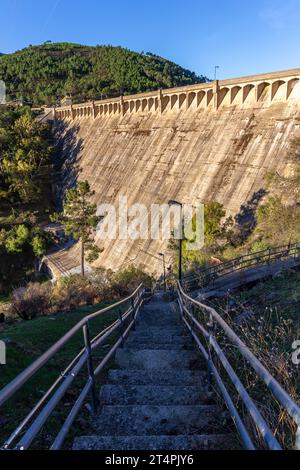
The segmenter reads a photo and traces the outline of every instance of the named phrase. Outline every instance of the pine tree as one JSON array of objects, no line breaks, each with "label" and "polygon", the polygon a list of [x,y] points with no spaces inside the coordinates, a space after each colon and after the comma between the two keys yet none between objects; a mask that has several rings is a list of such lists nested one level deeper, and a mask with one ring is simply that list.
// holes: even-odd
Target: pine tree
[{"label": "pine tree", "polygon": [[66,234],[73,236],[75,240],[79,240],[81,244],[81,273],[83,277],[85,273],[85,254],[88,253],[87,260],[91,262],[97,259],[101,251],[95,244],[94,241],[96,228],[102,217],[96,216],[96,205],[89,202],[94,193],[90,188],[88,181],[80,181],[75,188],[69,189],[66,193],[63,210],[63,214],[55,214],[52,218],[53,221],[61,222],[65,227]]}]

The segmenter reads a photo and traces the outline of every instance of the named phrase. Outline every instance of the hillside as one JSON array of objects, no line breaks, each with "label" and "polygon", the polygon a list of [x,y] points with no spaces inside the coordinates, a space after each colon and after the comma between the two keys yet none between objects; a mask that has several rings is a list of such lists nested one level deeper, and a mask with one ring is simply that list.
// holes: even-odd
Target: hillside
[{"label": "hillside", "polygon": [[9,99],[22,98],[33,105],[44,104],[52,104],[66,93],[71,93],[75,102],[110,96],[147,91],[175,86],[186,85],[205,81],[205,77],[200,76],[165,59],[150,53],[137,53],[120,47],[106,46],[98,46],[94,47],[65,43],[51,43],[38,46],[31,46],[11,54],[7,54],[0,57],[0,78],[6,82]]}]

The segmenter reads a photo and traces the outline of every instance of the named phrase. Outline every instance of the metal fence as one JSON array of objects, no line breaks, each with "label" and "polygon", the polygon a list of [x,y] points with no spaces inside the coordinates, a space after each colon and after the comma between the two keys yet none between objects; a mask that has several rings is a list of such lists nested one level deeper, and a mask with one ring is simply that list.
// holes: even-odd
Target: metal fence
[{"label": "metal fence", "polygon": [[196,270],[192,273],[184,277],[183,282],[182,283],[185,289],[191,291],[192,289],[203,288],[210,284],[212,284],[218,279],[229,274],[260,265],[269,264],[276,261],[281,261],[289,258],[293,258],[295,259],[300,257],[300,243],[295,243],[286,245],[270,248],[242,256],[223,262],[218,265],[213,266],[203,269]]},{"label": "metal fence", "polygon": [[[182,318],[184,323],[192,335],[208,364],[209,373],[214,377],[217,384],[229,410],[246,449],[255,451],[255,446],[233,400],[231,395],[221,377],[221,372],[226,373],[253,421],[267,447],[272,450],[282,450],[281,446],[265,419],[242,383],[237,373],[233,368],[224,351],[216,339],[216,330],[221,330],[234,348],[247,362],[250,369],[255,371],[257,377],[261,379],[277,401],[296,423],[297,427],[297,433],[295,437],[295,449],[300,450],[300,408],[289,395],[236,334],[216,311],[212,308],[195,300],[185,293],[180,283],[178,281],[178,302]],[[204,323],[200,321],[196,312],[201,312],[205,319]]]},{"label": "metal fence", "polygon": [[[92,412],[96,413],[98,409],[98,399],[96,387],[96,378],[113,356],[117,349],[121,345],[133,326],[145,298],[145,290],[142,283],[130,296],[108,307],[102,309],[85,317],[72,328],[65,335],[0,391],[0,407],[6,403],[25,383],[54,357],[80,330],[83,334],[84,347],[60,375],[34,407],[13,432],[3,445],[3,449],[13,449],[23,450],[28,449],[56,407],[62,399],[83,367],[87,365],[88,376],[85,384],[51,446],[51,450],[60,449],[74,421],[86,399],[90,394]],[[119,309],[126,308],[124,313],[119,312],[119,318],[92,339],[90,337],[90,323],[96,318],[115,309]],[[98,348],[114,333],[119,333],[118,338],[99,364],[95,367],[93,361],[93,352]]]}]

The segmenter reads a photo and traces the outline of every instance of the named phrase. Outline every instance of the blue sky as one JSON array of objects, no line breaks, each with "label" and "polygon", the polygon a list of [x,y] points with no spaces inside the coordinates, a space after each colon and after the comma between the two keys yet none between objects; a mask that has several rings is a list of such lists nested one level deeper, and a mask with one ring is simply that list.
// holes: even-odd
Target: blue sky
[{"label": "blue sky", "polygon": [[213,77],[213,69],[216,64],[220,66],[219,78],[226,78],[290,68],[300,67],[300,0],[167,0],[75,0],[0,0],[0,52],[8,53],[32,44],[38,44],[48,40],[73,42],[91,45],[102,44],[120,45],[136,51],[150,51],[165,57],[198,73]]}]

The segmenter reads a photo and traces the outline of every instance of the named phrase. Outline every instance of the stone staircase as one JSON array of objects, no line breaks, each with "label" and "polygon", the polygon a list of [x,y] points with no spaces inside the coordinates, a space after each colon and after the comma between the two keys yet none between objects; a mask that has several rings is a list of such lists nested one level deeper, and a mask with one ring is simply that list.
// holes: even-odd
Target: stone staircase
[{"label": "stone staircase", "polygon": [[185,450],[208,449],[229,449],[238,448],[238,439],[236,434],[231,432],[233,428],[229,415],[215,404],[213,393],[207,381],[206,365],[199,352],[195,349],[191,338],[184,328],[174,304],[163,302],[160,295],[156,294],[150,302],[142,308],[135,330],[130,333],[122,348],[117,351],[115,361],[118,368],[109,370],[107,384],[102,386],[100,394],[101,412],[91,423],[92,432],[90,436],[84,436],[76,438],[73,445],[73,450]]}]

